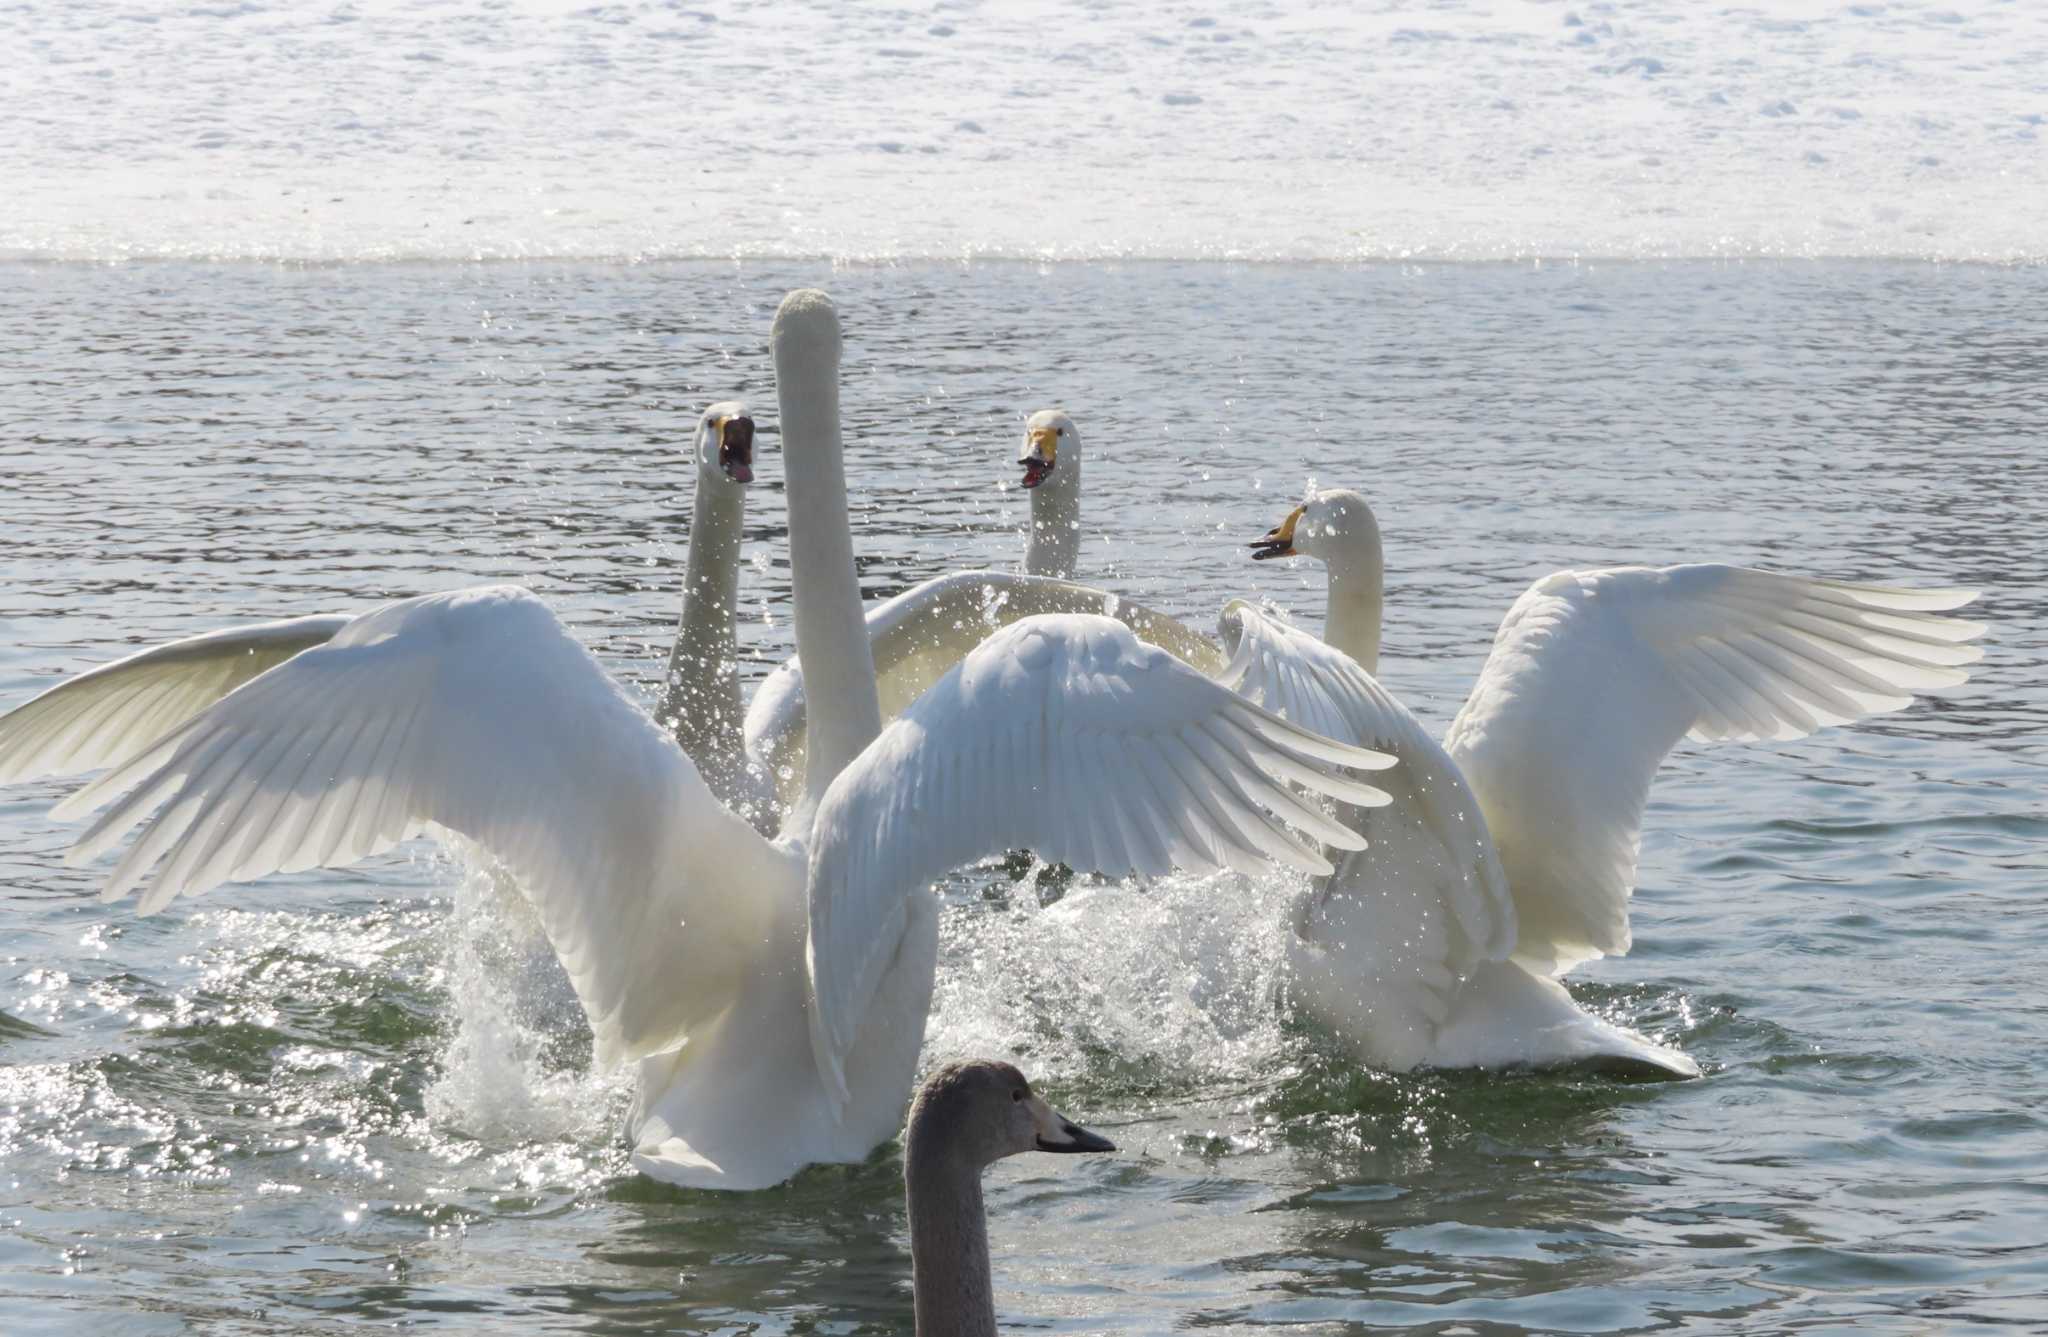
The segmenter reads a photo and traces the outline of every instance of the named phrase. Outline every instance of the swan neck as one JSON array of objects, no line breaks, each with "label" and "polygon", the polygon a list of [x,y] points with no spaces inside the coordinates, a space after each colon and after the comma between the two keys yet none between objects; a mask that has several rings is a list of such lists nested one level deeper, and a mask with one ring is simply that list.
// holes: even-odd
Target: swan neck
[{"label": "swan neck", "polygon": [[681,616],[669,664],[660,717],[717,793],[729,799],[737,790],[739,769],[744,766],[743,713],[738,669],[736,634],[739,568],[744,516],[744,489],[700,469],[686,561]]},{"label": "swan neck", "polygon": [[1369,673],[1377,674],[1382,625],[1384,573],[1379,540],[1375,533],[1368,543],[1360,542],[1355,550],[1328,562],[1328,601],[1325,632],[1326,642],[1354,659]]},{"label": "swan neck", "polygon": [[840,427],[837,340],[828,348],[815,339],[777,340],[775,347],[794,595],[794,629],[806,700],[807,806],[813,809],[837,774],[880,734],[880,720],[875,674],[852,549]]},{"label": "swan neck", "polygon": [[905,1166],[914,1280],[915,1330],[919,1337],[996,1337],[990,1256],[979,1170],[957,1154],[949,1155],[945,1147],[924,1144],[938,1140],[921,1134],[934,1131],[913,1126],[907,1139]]},{"label": "swan neck", "polygon": [[1032,575],[1071,580],[1074,576],[1080,538],[1079,514],[1080,459],[1063,457],[1054,473],[1031,492],[1030,530],[1027,541],[1025,570]]}]

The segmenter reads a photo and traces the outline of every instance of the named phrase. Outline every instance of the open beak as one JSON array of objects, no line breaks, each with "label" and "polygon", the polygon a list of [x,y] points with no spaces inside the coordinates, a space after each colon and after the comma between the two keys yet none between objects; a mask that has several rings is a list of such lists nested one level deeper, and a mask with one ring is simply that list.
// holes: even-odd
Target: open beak
[{"label": "open beak", "polygon": [[1270,530],[1260,539],[1250,544],[1254,561],[1288,557],[1295,555],[1293,544],[1296,527],[1305,512],[1306,506],[1297,506],[1279,525]]},{"label": "open beak", "polygon": [[1113,1143],[1100,1135],[1071,1122],[1034,1094],[1029,1097],[1037,1128],[1036,1145],[1039,1150],[1058,1153],[1107,1152],[1116,1150]]},{"label": "open beak", "polygon": [[719,443],[718,458],[720,467],[734,483],[747,484],[753,480],[752,465],[754,422],[750,417],[737,416],[725,419],[718,425]]},{"label": "open beak", "polygon": [[1022,486],[1026,489],[1036,488],[1055,468],[1058,429],[1041,427],[1029,431],[1025,452],[1018,458],[1023,470]]}]

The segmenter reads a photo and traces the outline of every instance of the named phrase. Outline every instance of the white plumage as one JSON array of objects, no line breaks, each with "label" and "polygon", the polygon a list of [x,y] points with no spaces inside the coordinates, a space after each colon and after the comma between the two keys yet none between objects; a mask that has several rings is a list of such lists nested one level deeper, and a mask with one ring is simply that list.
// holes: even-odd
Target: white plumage
[{"label": "white plumage", "polygon": [[1583,960],[1629,950],[1627,899],[1634,884],[1642,813],[1656,768],[1681,737],[1713,741],[1787,740],[1910,704],[1915,694],[1960,686],[1982,651],[1964,643],[1982,633],[1979,624],[1935,614],[1970,603],[1972,591],[1856,586],[1718,564],[1556,573],[1532,585],[1506,615],[1487,661],[1444,741],[1484,805],[1523,916],[1517,957],[1558,973]]},{"label": "white plumage", "polygon": [[11,783],[116,765],[127,761],[237,687],[305,649],[328,640],[350,620],[345,616],[316,615],[202,634],[141,651],[67,680],[0,717],[0,783]]},{"label": "white plumage", "polygon": [[[1539,582],[1511,609],[1473,694],[1441,745],[1373,677],[1381,634],[1383,571],[1378,520],[1357,492],[1318,493],[1256,545],[1262,557],[1313,555],[1331,567],[1326,639],[1319,640],[1242,600],[1227,605],[1219,625],[1227,654],[1177,621],[1114,594],[1060,579],[1000,572],[959,572],[905,591],[868,615],[885,716],[897,710],[993,631],[1026,614],[1056,608],[1108,612],[1226,686],[1319,734],[1395,755],[1401,764],[1379,779],[1392,803],[1337,813],[1369,845],[1345,856],[1296,911],[1291,971],[1297,1001],[1368,1061],[1392,1068],[1585,1063],[1628,1071],[1696,1075],[1690,1058],[1582,1011],[1550,976],[1598,954],[1625,952],[1641,815],[1655,769],[1681,735],[1710,739],[1786,738],[1909,704],[1913,694],[1961,684],[1979,626],[1937,614],[1970,601],[1969,592],[1848,585],[1717,565],[1559,573]],[[1033,489],[1032,551],[1078,525],[1080,434],[1067,414],[1045,411],[1031,416],[1022,463]],[[787,787],[802,785],[803,690],[797,666],[786,663],[757,693],[746,724],[749,745]],[[1059,544],[1051,570],[1072,571],[1073,544]]]},{"label": "white plumage", "polygon": [[[1414,880],[1491,882],[1494,856],[1512,897],[1511,959],[1482,953],[1426,1035],[1429,1062],[1449,1066],[1592,1061],[1627,1069],[1696,1075],[1691,1059],[1581,1012],[1550,976],[1597,955],[1625,953],[1642,813],[1657,766],[1683,735],[1705,740],[1785,739],[1909,704],[1914,694],[1961,685],[1981,626],[1938,614],[1970,602],[1973,592],[1842,584],[1715,564],[1557,573],[1538,582],[1510,609],[1470,696],[1434,754],[1385,747],[1402,759],[1394,802],[1374,822],[1420,810],[1424,826],[1476,825],[1484,842],[1439,857],[1414,833],[1390,842],[1369,822],[1360,829],[1374,840],[1319,891],[1322,918],[1305,921],[1299,974],[1309,1006],[1371,1057],[1386,1062],[1403,1037],[1381,1025],[1377,975],[1354,964],[1379,952],[1372,906],[1399,901]],[[1330,642],[1348,655],[1377,656],[1382,565],[1378,525],[1359,493],[1325,489],[1263,539],[1261,556],[1311,555],[1331,568]],[[1341,739],[1362,742],[1385,730],[1386,702],[1359,690],[1340,667],[1302,655],[1256,697]]]},{"label": "white plumage", "polygon": [[247,681],[77,795],[79,809],[114,801],[74,853],[88,859],[140,821],[142,829],[107,884],[109,899],[145,884],[144,912],[226,881],[352,860],[434,828],[459,833],[506,863],[531,899],[590,1019],[601,1058],[640,1060],[634,1164],[671,1182],[725,1188],[765,1187],[813,1161],[860,1159],[899,1128],[929,1008],[937,947],[931,879],[972,856],[1043,840],[1078,864],[1116,872],[1251,866],[1272,857],[1312,871],[1329,865],[1274,823],[1275,816],[1340,849],[1360,842],[1282,780],[1365,805],[1384,795],[1334,771],[1388,764],[1383,755],[1322,740],[1200,677],[1111,619],[1078,615],[1030,618],[980,646],[880,738],[859,610],[832,603],[853,578],[837,433],[838,317],[823,294],[796,292],[777,315],[775,349],[788,464],[798,643],[822,688],[807,727],[852,753],[842,772],[811,774],[812,794],[772,843],[721,804],[680,749],[530,593],[502,587],[406,599],[345,622],[322,643]]}]

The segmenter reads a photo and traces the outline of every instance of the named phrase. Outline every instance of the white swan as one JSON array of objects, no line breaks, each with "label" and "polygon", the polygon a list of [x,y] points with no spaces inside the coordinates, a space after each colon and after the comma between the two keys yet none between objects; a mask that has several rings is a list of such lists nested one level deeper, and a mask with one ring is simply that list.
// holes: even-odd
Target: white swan
[{"label": "white swan", "polygon": [[1023,471],[1020,483],[1031,495],[1025,570],[1033,575],[1072,580],[1079,546],[1082,444],[1078,427],[1066,412],[1055,409],[1042,409],[1028,416],[1018,462]]},{"label": "white swan", "polygon": [[744,534],[745,489],[752,481],[754,422],[743,400],[712,404],[702,416],[692,441],[697,467],[681,614],[657,715],[718,796],[766,833],[774,829],[773,790],[764,772],[748,765],[742,730],[744,715],[739,677],[736,626],[741,542]]},{"label": "white swan", "polygon": [[[1254,546],[1256,559],[1310,556],[1329,570],[1326,645],[1269,619],[1258,630],[1286,647],[1242,646],[1240,656],[1275,660],[1251,695],[1300,723],[1358,743],[1372,737],[1403,760],[1391,807],[1353,815],[1369,849],[1346,857],[1303,910],[1294,965],[1304,1004],[1371,1060],[1469,1066],[1586,1061],[1642,1072],[1697,1075],[1686,1056],[1589,1016],[1552,977],[1583,961],[1629,950],[1628,909],[1648,788],[1662,759],[1684,735],[1703,741],[1791,738],[1909,704],[1914,695],[1964,683],[1980,625],[1934,614],[1970,603],[1974,592],[1842,584],[1718,564],[1559,572],[1535,583],[1507,613],[1486,664],[1439,750],[1393,742],[1417,726],[1369,675],[1378,659],[1383,579],[1380,531],[1366,499],[1351,490],[1316,491]],[[1437,915],[1430,886],[1498,888],[1504,881],[1512,903],[1490,915]]]},{"label": "white swan", "polygon": [[[246,682],[342,632],[354,615],[309,616],[213,631],[135,653],[67,680],[0,717],[0,785],[115,766],[128,761]],[[752,480],[754,424],[744,402],[735,400],[711,404],[698,419],[691,442],[697,473],[683,603],[659,715],[717,795],[766,830],[773,820],[767,776],[757,767],[749,769],[743,744],[734,619],[745,488]]]},{"label": "white swan", "polygon": [[504,586],[399,601],[350,620],[326,641],[255,677],[59,805],[60,816],[114,801],[68,856],[90,860],[147,818],[103,892],[115,900],[156,874],[140,900],[143,914],[225,881],[352,861],[434,828],[463,835],[507,865],[529,897],[590,1019],[599,1061],[640,1060],[633,1164],[672,1183],[733,1189],[773,1185],[809,1162],[858,1160],[897,1131],[922,1039],[937,953],[932,879],[982,853],[1027,844],[1082,868],[1159,874],[1170,867],[1329,870],[1326,860],[1285,833],[1279,818],[1341,849],[1359,840],[1278,780],[1365,804],[1381,793],[1333,771],[1389,764],[1377,753],[1331,744],[1219,688],[1106,618],[1035,617],[987,640],[883,733],[854,572],[838,426],[839,323],[824,294],[800,290],[782,303],[773,337],[787,469],[796,635],[811,692],[808,787],[779,840],[768,842],[717,800],[677,746],[529,593]]},{"label": "white swan", "polygon": [[[1017,462],[1032,499],[1024,571],[976,570],[951,573],[921,583],[873,607],[867,617],[883,718],[894,718],[985,637],[1022,618],[1041,614],[1082,613],[1115,617],[1140,637],[1212,677],[1224,670],[1229,657],[1214,641],[1139,603],[1110,592],[1071,582],[1080,539],[1079,505],[1082,446],[1079,430],[1066,412],[1047,408],[1029,415]],[[745,747],[754,769],[770,776],[783,804],[793,803],[805,784],[805,710],[801,668],[793,656],[771,673],[755,691],[744,724]]]},{"label": "white swan", "polygon": [[[1228,602],[1219,621],[1227,656],[1177,621],[1080,584],[1000,573],[962,573],[912,588],[869,615],[885,705],[933,678],[1014,613],[1054,600],[1116,608],[1140,633],[1226,685],[1318,732],[1398,756],[1401,764],[1377,781],[1394,799],[1383,808],[1340,810],[1339,818],[1369,839],[1299,907],[1290,954],[1296,999],[1365,1061],[1388,1068],[1582,1064],[1628,1072],[1697,1075],[1692,1059],[1582,1010],[1550,975],[1597,954],[1625,951],[1637,829],[1651,774],[1684,727],[1596,742],[1577,715],[1557,715],[1586,660],[1627,665],[1633,688],[1648,697],[1675,691],[1723,695],[1716,635],[1791,638],[1797,650],[1769,652],[1737,674],[1740,692],[1782,693],[1765,669],[1789,654],[1840,709],[1815,714],[1802,730],[1908,704],[1910,692],[1956,685],[1978,652],[1957,644],[1979,633],[1976,625],[1926,614],[1968,602],[1966,593],[1846,586],[1718,566],[1560,574],[1536,585],[1507,623],[1544,588],[1580,581],[1611,617],[1570,619],[1569,631],[1535,618],[1507,653],[1498,646],[1473,700],[1489,700],[1494,747],[1473,749],[1479,718],[1441,744],[1375,679],[1383,608],[1383,570],[1376,518],[1356,493],[1321,493],[1254,545],[1258,556],[1325,556],[1329,570],[1326,636],[1320,641],[1242,599]],[[1030,540],[1078,534],[1080,434],[1067,414],[1047,409],[1031,416],[1019,462],[1033,493]],[[748,745],[800,775],[801,681],[786,665],[758,691],[748,719]],[[1605,918],[1604,947],[1550,942],[1561,932],[1553,906],[1577,901]],[[1603,866],[1580,870],[1589,821],[1606,827]],[[1540,709],[1526,702],[1529,683],[1564,682]],[[1045,569],[1071,574],[1074,549],[1050,549]],[[1608,745],[1633,750],[1610,771],[1600,761]],[[1523,787],[1546,800],[1524,808],[1512,799]],[[1627,619],[1615,607],[1624,588],[1637,610]],[[1826,683],[1885,684],[1841,694]],[[1550,754],[1537,738],[1582,745]],[[1571,708],[1582,713],[1599,695],[1590,688]],[[1748,601],[1748,620],[1722,610]],[[1618,713],[1609,726],[1626,734],[1630,721]]]}]

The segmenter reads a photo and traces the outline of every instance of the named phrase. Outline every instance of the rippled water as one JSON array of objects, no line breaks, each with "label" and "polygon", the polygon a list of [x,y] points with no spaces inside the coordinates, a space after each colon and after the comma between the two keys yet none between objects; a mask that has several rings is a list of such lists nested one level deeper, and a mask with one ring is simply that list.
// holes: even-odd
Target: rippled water
[{"label": "rippled water", "polygon": [[752,256],[1344,259],[1798,255],[1997,260],[2045,259],[2048,7],[2025,0],[1779,0],[1747,7],[1667,0],[1280,0],[1108,4],[1098,0],[950,0],[871,6],[824,0],[243,0],[13,0],[0,8],[0,101],[16,131],[0,138],[0,256],[42,258],[214,257],[316,260],[501,257]]},{"label": "rippled water", "polygon": [[[1430,722],[1447,722],[1513,595],[1557,566],[1722,558],[1832,576],[1982,587],[1987,657],[1966,689],[1870,725],[1788,745],[1679,749],[1651,798],[1633,955],[1579,971],[1580,1000],[1683,1046],[1708,1076],[1658,1087],[1554,1075],[1388,1077],[1355,1068],[1276,1004],[1285,885],[1084,886],[1049,904],[994,868],[954,880],[931,1054],[1007,1048],[1124,1149],[1114,1157],[1005,1163],[990,1176],[999,1306],[1008,1324],[1063,1331],[1689,1329],[1917,1331],[2048,1318],[2044,779],[2048,273],[1975,267],[1685,264],[1592,267],[528,265],[7,267],[0,347],[0,706],[127,649],[239,619],[358,608],[391,596],[503,578],[534,585],[618,673],[646,687],[662,668],[688,515],[687,430],[704,402],[745,393],[774,439],[765,329],[785,286],[825,280],[850,332],[846,400],[864,589],[873,597],[962,564],[1014,562],[1024,505],[1008,465],[1024,410],[1064,402],[1088,439],[1088,570],[1164,608],[1206,621],[1229,593],[1258,592],[1318,620],[1317,575],[1244,560],[1309,477],[1363,487],[1379,506],[1391,566],[1384,678]],[[459,1331],[891,1332],[908,1326],[908,1253],[894,1151],[754,1196],[678,1193],[630,1175],[619,1139],[620,1085],[588,1070],[589,1036],[548,953],[500,888],[425,846],[354,868],[224,889],[144,922],[88,898],[99,872],[61,867],[69,831],[43,817],[61,785],[0,793],[0,1330],[261,1333],[400,1323]],[[768,449],[750,503],[748,672],[758,675],[789,650],[779,462]]]}]

